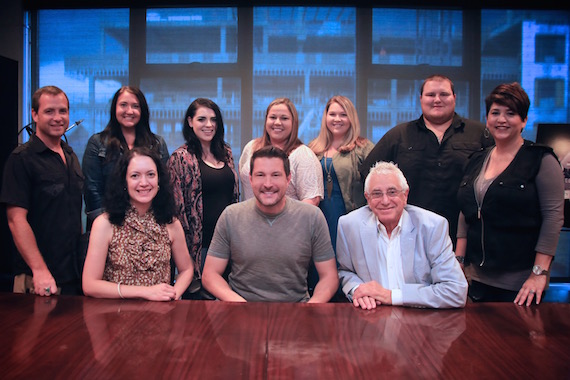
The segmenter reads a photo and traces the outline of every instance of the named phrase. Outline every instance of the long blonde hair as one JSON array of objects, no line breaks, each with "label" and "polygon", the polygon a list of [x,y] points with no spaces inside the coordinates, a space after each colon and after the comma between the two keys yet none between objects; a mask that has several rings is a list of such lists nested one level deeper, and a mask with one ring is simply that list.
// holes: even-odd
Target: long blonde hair
[{"label": "long blonde hair", "polygon": [[354,105],[347,97],[340,95],[336,95],[329,99],[324,110],[321,122],[321,126],[318,137],[309,143],[309,147],[318,155],[322,154],[331,147],[333,140],[332,134],[327,127],[327,117],[328,111],[333,103],[339,104],[347,114],[350,123],[350,127],[346,133],[344,139],[339,148],[338,151],[342,153],[346,153],[352,151],[355,147],[364,145],[366,139],[360,136],[360,125],[358,116]]},{"label": "long blonde hair", "polygon": [[256,151],[266,146],[272,145],[270,138],[265,126],[266,126],[268,116],[271,108],[276,105],[285,104],[292,116],[292,128],[291,133],[283,149],[288,155],[296,148],[302,144],[302,142],[298,137],[299,124],[297,111],[292,101],[288,98],[275,98],[269,105],[266,110],[264,122],[263,136],[256,139],[253,146],[253,151]]}]

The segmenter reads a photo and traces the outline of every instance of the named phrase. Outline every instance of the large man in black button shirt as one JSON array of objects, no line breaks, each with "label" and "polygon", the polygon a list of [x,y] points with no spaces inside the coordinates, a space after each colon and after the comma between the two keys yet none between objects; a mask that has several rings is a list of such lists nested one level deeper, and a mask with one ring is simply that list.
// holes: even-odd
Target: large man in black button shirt
[{"label": "large man in black button shirt", "polygon": [[64,294],[81,294],[81,289],[75,262],[77,243],[82,231],[81,218],[83,177],[78,159],[71,148],[61,138],[69,124],[69,102],[65,92],[54,86],[46,86],[36,91],[32,98],[32,117],[36,125],[36,131],[27,143],[16,148],[9,157],[6,163],[0,201],[6,204],[8,222],[16,247],[20,254],[16,256],[14,264],[15,273],[14,292],[29,291],[42,296],[48,296],[60,292]]},{"label": "large man in black button shirt", "polygon": [[482,123],[462,118],[455,113],[456,97],[452,81],[444,75],[433,75],[425,79],[420,90],[420,102],[423,113],[419,119],[397,125],[385,134],[371,152],[363,163],[361,169],[362,178],[366,178],[371,167],[378,161],[391,161],[397,164],[407,179],[410,187],[408,203],[433,211],[445,217],[450,224],[450,236],[455,246],[459,210],[457,204],[456,196],[460,182],[463,176],[463,168],[470,154],[494,143],[488,133],[484,133],[484,127]]}]

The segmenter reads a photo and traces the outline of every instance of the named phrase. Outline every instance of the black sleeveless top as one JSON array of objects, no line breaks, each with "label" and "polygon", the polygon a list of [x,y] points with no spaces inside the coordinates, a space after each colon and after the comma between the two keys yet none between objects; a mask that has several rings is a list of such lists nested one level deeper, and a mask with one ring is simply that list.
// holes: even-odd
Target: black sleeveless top
[{"label": "black sleeveless top", "polygon": [[225,207],[232,203],[235,177],[232,171],[226,163],[223,168],[219,169],[211,167],[199,159],[199,166],[202,182],[203,221],[203,227],[202,248],[208,247],[212,238],[216,223],[218,219]]}]

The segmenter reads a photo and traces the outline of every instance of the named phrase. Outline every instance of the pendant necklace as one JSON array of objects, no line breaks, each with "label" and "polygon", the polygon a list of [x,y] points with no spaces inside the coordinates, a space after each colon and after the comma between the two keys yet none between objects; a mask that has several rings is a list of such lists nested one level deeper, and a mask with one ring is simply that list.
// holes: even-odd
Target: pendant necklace
[{"label": "pendant necklace", "polygon": [[333,164],[332,163],[332,158],[330,167],[328,167],[327,162],[327,153],[325,152],[324,154],[323,161],[325,169],[326,176],[326,180],[327,198],[331,198],[333,186],[333,183],[331,173]]}]

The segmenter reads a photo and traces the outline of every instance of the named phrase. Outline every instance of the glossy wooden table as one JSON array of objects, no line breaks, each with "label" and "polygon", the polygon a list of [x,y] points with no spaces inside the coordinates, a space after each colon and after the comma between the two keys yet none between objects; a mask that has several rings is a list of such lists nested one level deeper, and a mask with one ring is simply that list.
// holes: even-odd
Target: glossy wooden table
[{"label": "glossy wooden table", "polygon": [[166,303],[125,300],[100,300],[83,297],[41,297],[0,293],[0,379],[265,379],[528,379],[570,379],[570,304],[548,303],[528,308],[507,304],[470,304],[463,310],[436,310],[384,307],[371,311],[357,310],[350,304],[235,304],[212,301],[181,301]]}]

